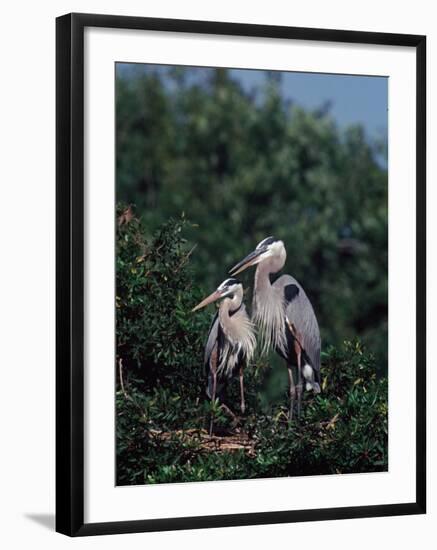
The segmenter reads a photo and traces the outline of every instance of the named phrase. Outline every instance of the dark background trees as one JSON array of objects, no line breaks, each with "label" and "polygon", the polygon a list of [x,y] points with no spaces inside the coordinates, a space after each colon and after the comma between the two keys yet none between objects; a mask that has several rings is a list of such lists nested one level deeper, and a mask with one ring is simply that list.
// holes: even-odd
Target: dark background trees
[{"label": "dark background trees", "polygon": [[[149,70],[118,71],[116,95],[117,153],[117,199],[126,203],[133,203],[149,237],[170,217],[179,217],[183,213],[194,223],[185,229],[189,245],[197,245],[190,259],[196,283],[205,293],[216,287],[226,276],[227,269],[269,234],[285,240],[288,256],[285,271],[291,273],[302,283],[314,305],[321,327],[324,346],[341,344],[344,340],[359,337],[378,358],[378,370],[385,371],[387,356],[387,172],[380,158],[382,144],[370,141],[361,126],[341,128],[336,125],[327,108],[304,110],[286,100],[280,92],[280,75],[272,72],[257,95],[248,91],[226,69],[208,70],[202,75],[195,69],[157,67]],[[242,274],[245,287],[251,288],[253,273]]]}]

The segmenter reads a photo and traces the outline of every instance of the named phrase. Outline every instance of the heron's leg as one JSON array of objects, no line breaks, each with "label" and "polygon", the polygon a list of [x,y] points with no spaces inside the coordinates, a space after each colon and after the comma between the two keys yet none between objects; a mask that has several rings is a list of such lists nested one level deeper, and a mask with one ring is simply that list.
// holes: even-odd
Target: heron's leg
[{"label": "heron's leg", "polygon": [[300,418],[301,409],[302,385],[302,380],[301,357],[301,347],[297,340],[295,340],[295,349],[297,360],[297,384],[296,388],[297,398],[297,414]]},{"label": "heron's leg", "polygon": [[240,402],[240,408],[242,413],[244,414],[245,412],[245,404],[244,391],[243,372],[243,366],[241,366],[239,372],[240,392],[241,401]]},{"label": "heron's leg", "polygon": [[290,364],[287,364],[288,371],[289,385],[289,420],[291,421],[293,416],[294,402],[296,391],[293,378],[292,367]]},{"label": "heron's leg", "polygon": [[[215,367],[213,370],[212,368],[213,385],[212,390],[211,401],[214,407],[215,400],[216,398],[217,378],[217,373]],[[212,435],[214,419],[214,414],[212,411],[211,415],[210,424],[209,435],[211,436]]]}]

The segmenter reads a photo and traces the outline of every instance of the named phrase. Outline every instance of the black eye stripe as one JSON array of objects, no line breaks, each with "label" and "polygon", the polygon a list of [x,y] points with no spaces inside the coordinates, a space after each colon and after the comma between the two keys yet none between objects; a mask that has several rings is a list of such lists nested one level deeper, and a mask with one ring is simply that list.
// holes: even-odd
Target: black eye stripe
[{"label": "black eye stripe", "polygon": [[234,285],[238,285],[241,284],[240,281],[234,278],[229,278],[221,283],[221,285],[217,289],[222,291]]},{"label": "black eye stripe", "polygon": [[233,278],[230,278],[223,282],[222,285],[228,287],[233,285],[240,284],[240,283],[237,279]]},{"label": "black eye stripe", "polygon": [[277,240],[273,237],[272,236],[268,237],[259,243],[256,248],[258,249],[262,247],[267,246],[275,242]]}]

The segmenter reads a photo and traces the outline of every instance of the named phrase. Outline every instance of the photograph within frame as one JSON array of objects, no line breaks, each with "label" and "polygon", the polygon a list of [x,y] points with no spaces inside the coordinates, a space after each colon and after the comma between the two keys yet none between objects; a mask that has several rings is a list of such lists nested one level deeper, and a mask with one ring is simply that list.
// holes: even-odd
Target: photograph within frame
[{"label": "photograph within frame", "polygon": [[[117,328],[117,485],[164,483],[388,471],[387,286],[387,192],[387,142],[388,80],[384,77],[120,63],[116,63]],[[254,281],[242,274],[244,284],[226,275],[217,316],[211,313],[198,320],[190,311],[200,296],[218,285],[217,273],[226,274],[227,268],[265,236],[272,234],[269,255],[277,246],[280,265],[289,257],[298,280],[283,278],[274,258],[261,261]],[[281,296],[265,327],[255,312],[273,300],[256,281],[262,266],[273,261],[271,294]],[[326,376],[320,366],[320,331],[324,337]],[[308,414],[301,410],[300,397],[321,393],[321,397],[309,397]],[[227,399],[226,388],[239,385],[241,395]],[[282,316],[298,335],[291,333],[284,320],[275,327],[275,317]],[[296,367],[299,351],[307,364]],[[241,353],[241,345],[250,351],[250,358]],[[298,394],[291,405],[286,395]],[[246,414],[248,396],[253,413]],[[234,311],[222,312],[236,302]]]}]

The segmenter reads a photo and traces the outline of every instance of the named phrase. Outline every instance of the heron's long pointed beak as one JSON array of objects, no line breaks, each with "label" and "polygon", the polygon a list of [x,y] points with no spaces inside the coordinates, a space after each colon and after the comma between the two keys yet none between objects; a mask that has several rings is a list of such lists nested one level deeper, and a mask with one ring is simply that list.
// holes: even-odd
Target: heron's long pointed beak
[{"label": "heron's long pointed beak", "polygon": [[220,298],[223,295],[218,291],[217,290],[207,297],[192,309],[192,313],[204,307]]},{"label": "heron's long pointed beak", "polygon": [[266,250],[262,248],[253,251],[242,260],[229,270],[229,274],[234,276],[243,271],[247,268],[258,263],[260,261],[260,257]]}]

